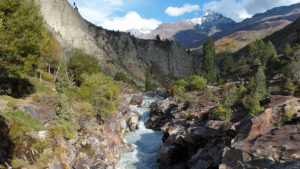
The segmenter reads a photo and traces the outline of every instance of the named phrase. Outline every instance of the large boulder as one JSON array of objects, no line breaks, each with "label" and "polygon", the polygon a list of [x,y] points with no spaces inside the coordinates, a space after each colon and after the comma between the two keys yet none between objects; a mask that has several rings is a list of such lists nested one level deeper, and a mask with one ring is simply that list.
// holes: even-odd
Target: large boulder
[{"label": "large boulder", "polygon": [[143,102],[143,96],[141,95],[133,95],[130,101],[130,105],[136,105],[140,107],[141,107],[141,106]]},{"label": "large boulder", "polygon": [[134,131],[139,128],[139,123],[140,117],[141,117],[139,113],[135,112],[134,112],[130,119],[128,121],[128,126],[130,130],[130,131]]}]

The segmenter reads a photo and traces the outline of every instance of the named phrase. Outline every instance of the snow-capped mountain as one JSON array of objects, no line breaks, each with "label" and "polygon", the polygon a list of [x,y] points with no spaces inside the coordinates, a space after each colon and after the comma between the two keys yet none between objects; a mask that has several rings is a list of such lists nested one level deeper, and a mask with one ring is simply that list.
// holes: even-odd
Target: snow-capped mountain
[{"label": "snow-capped mountain", "polygon": [[174,23],[164,23],[150,33],[139,36],[140,38],[147,39],[154,39],[158,34],[163,39],[170,39],[178,41],[186,48],[189,48],[199,46],[207,37],[212,35],[223,30],[233,26],[236,24],[233,20],[213,11],[209,10],[204,13],[204,15],[198,18],[189,19],[183,20],[178,21]]}]

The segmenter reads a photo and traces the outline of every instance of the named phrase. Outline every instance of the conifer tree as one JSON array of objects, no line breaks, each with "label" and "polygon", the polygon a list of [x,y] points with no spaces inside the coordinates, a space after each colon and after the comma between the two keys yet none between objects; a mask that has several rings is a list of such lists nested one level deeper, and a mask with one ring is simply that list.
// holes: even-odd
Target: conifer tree
[{"label": "conifer tree", "polygon": [[231,70],[234,65],[234,60],[232,56],[230,55],[223,58],[225,59],[222,59],[221,66],[221,71],[222,75],[226,75],[228,72],[229,71]]},{"label": "conifer tree", "polygon": [[292,51],[291,47],[289,43],[288,42],[282,50],[282,53],[286,55],[290,54]]},{"label": "conifer tree", "polygon": [[260,100],[268,96],[269,95],[266,87],[266,78],[264,72],[263,67],[259,67],[257,72],[254,77],[254,82],[255,86],[254,87],[254,91],[252,92],[258,93],[259,97]]},{"label": "conifer tree", "polygon": [[12,77],[18,77],[24,72],[32,72],[38,65],[41,54],[42,54],[43,46],[45,43],[46,30],[43,26],[43,20],[41,16],[38,8],[33,1],[19,0],[2,0],[0,3],[0,43],[0,67],[1,75]]},{"label": "conifer tree", "polygon": [[216,80],[215,63],[215,52],[214,41],[210,36],[205,42],[203,45],[203,54],[202,69],[202,73],[201,73],[203,77],[204,77],[209,81],[214,81]]},{"label": "conifer tree", "polygon": [[59,68],[57,76],[56,86],[56,90],[60,93],[64,93],[64,89],[66,89],[69,85],[69,79],[67,69],[65,57],[61,57],[60,63],[59,64]]},{"label": "conifer tree", "polygon": [[261,58],[260,58],[263,65],[267,65],[267,63],[268,63],[272,60],[277,56],[277,52],[272,42],[270,40],[265,46],[264,52],[261,56]]}]

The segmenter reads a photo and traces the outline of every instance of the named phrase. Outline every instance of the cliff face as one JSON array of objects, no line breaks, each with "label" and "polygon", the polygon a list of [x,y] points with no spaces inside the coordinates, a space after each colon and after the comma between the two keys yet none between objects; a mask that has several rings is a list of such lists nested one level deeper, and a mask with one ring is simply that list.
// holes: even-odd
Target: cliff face
[{"label": "cliff face", "polygon": [[181,78],[199,71],[199,58],[187,54],[183,48],[177,43],[160,42],[151,40],[143,40],[134,38],[127,33],[109,31],[94,25],[83,19],[77,11],[65,0],[36,0],[37,4],[40,5],[42,15],[48,28],[60,42],[64,49],[77,48],[83,49],[87,52],[94,55],[103,63],[110,64],[110,67],[114,67],[115,70],[123,72],[141,86],[145,80],[145,74],[147,67],[152,74],[151,78],[159,84],[168,85],[170,80],[173,78]]}]

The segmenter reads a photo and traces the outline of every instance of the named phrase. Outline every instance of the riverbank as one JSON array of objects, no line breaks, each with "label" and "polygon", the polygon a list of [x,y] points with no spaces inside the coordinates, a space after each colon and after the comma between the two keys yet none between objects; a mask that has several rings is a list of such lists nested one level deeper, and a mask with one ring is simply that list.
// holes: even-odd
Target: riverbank
[{"label": "riverbank", "polygon": [[211,101],[205,102],[201,101],[202,93],[200,92],[189,93],[197,99],[193,101],[183,103],[179,103],[176,99],[169,98],[151,105],[150,117],[146,124],[146,126],[155,130],[159,130],[163,132],[163,145],[160,147],[158,160],[160,169],[183,169],[187,168],[196,169],[206,169],[215,168],[226,169],[259,168],[274,168],[278,169],[295,168],[300,168],[300,138],[299,118],[300,104],[300,99],[290,96],[273,95],[267,99],[262,103],[266,110],[256,115],[250,115],[237,104],[233,108],[233,112],[230,121],[216,116],[214,112],[219,105],[219,101]]}]

